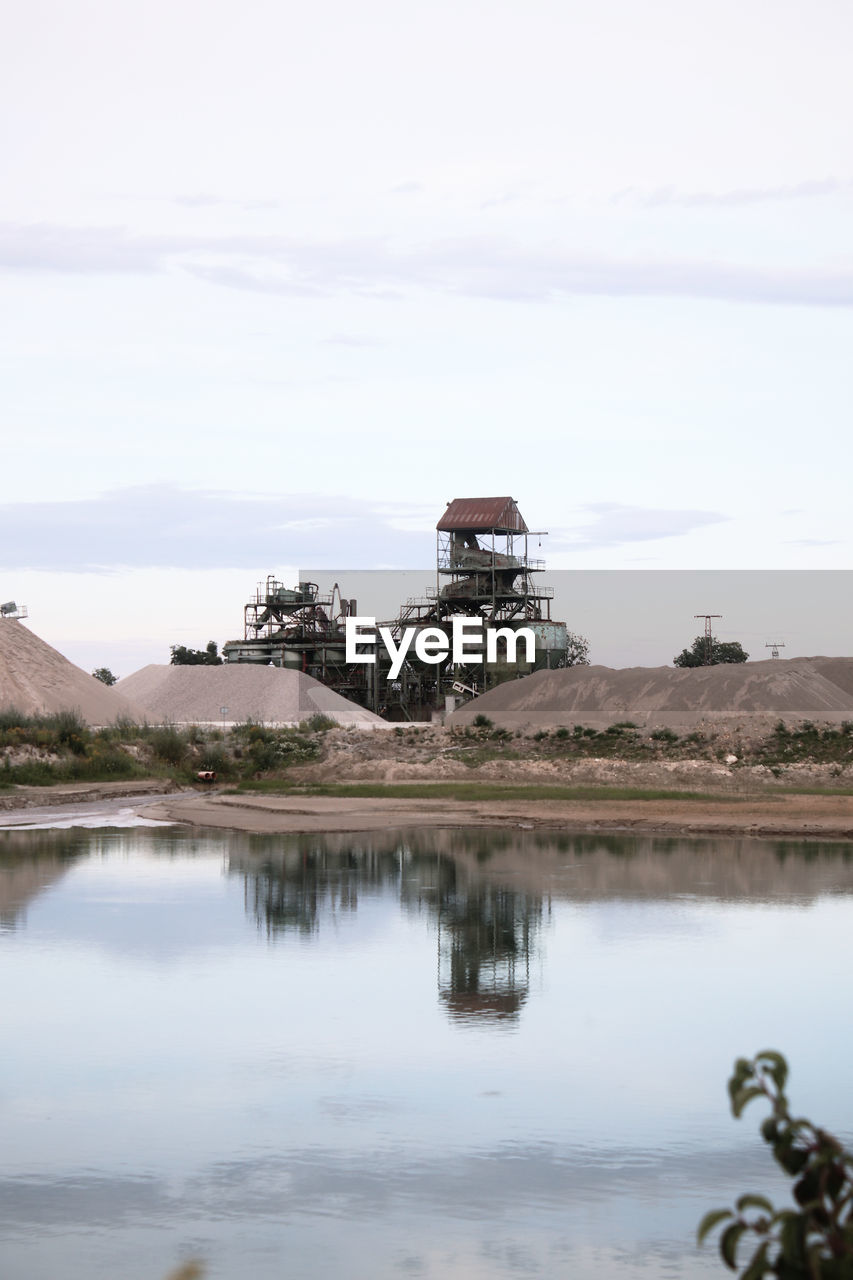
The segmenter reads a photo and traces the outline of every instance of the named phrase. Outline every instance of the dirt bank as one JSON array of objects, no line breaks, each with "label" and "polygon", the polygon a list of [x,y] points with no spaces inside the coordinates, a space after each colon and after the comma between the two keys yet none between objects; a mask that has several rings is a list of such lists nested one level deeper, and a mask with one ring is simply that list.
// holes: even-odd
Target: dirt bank
[{"label": "dirt bank", "polygon": [[782,838],[841,839],[853,841],[853,797],[841,795],[793,795],[780,793],[732,798],[675,796],[661,800],[555,800],[529,799],[463,801],[431,798],[286,796],[220,795],[181,794],[140,810],[147,817],[208,827],[258,833],[348,832],[408,827],[413,828],[471,826],[531,827],[570,831],[629,831],[641,833],[745,835]]},{"label": "dirt bank", "polygon": [[148,780],[134,780],[111,782],[87,782],[60,784],[51,786],[16,787],[0,792],[0,812],[13,812],[38,808],[88,803],[104,799],[127,797],[144,799],[149,796],[179,789],[167,779],[159,778]]}]

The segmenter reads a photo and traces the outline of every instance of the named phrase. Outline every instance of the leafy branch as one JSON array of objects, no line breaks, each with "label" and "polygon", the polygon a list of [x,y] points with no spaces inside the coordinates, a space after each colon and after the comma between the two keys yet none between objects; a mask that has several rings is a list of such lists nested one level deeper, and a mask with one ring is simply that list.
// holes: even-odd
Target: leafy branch
[{"label": "leafy branch", "polygon": [[777,1210],[764,1195],[746,1194],[737,1199],[734,1209],[714,1209],[703,1217],[698,1230],[699,1244],[715,1229],[722,1228],[719,1240],[720,1255],[729,1270],[738,1271],[737,1253],[742,1237],[751,1234],[759,1239],[754,1253],[740,1274],[740,1280],[758,1280],[767,1275],[785,1280],[853,1280],[853,1157],[834,1136],[803,1118],[792,1118],[785,1090],[789,1070],[785,1058],[774,1050],[764,1050],[753,1059],[738,1058],[728,1088],[733,1115],[738,1119],[748,1103],[764,1096],[771,1104],[771,1113],[761,1126],[761,1133],[781,1168],[794,1180],[792,1191],[795,1207]]}]

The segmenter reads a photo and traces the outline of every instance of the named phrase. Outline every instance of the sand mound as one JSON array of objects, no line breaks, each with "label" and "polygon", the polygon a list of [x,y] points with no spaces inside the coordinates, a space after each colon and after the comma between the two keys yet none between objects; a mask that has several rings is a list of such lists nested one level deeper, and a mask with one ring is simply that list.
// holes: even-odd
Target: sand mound
[{"label": "sand mound", "polygon": [[139,709],[113,689],[106,686],[72,663],[18,621],[0,618],[0,707],[12,707],[28,715],[58,712],[64,710],[77,710],[85,722],[91,725],[109,725],[122,716],[136,721],[143,719]]},{"label": "sand mound", "polygon": [[612,669],[600,666],[578,667],[554,671],[541,671],[520,680],[508,682],[459,709],[448,720],[449,725],[469,725],[477,714],[487,715],[496,725],[507,729],[583,725],[599,729],[627,719],[641,726],[686,729],[737,719],[743,721],[807,720],[836,722],[853,719],[853,658],[803,658],[689,669],[659,668]]},{"label": "sand mound", "polygon": [[388,723],[303,673],[275,667],[235,663],[218,666],[180,666],[151,664],[123,679],[117,686],[126,697],[142,708],[149,720],[176,723],[242,723],[253,720],[269,724],[293,724],[318,714],[325,715],[342,725],[353,725],[363,728],[389,728]]}]

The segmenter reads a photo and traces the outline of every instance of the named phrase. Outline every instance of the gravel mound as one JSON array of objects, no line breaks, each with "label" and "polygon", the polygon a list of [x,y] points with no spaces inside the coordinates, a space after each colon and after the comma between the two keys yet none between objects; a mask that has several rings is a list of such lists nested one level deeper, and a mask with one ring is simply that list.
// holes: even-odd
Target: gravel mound
[{"label": "gravel mound", "polygon": [[124,716],[137,722],[145,718],[138,708],[112,688],[106,686],[67,659],[17,620],[0,619],[0,708],[13,708],[29,716],[75,709],[88,725],[106,726]]},{"label": "gravel mound", "polygon": [[838,722],[853,719],[853,658],[825,658],[817,657],[684,669],[666,667],[615,669],[593,666],[538,672],[520,680],[508,682],[460,708],[448,718],[448,725],[466,726],[480,713],[506,729],[565,727],[581,724],[598,730],[627,719],[640,726],[687,730],[734,721],[773,724],[776,720]]},{"label": "gravel mound", "polygon": [[378,716],[339,695],[318,681],[302,672],[267,666],[232,663],[218,666],[174,666],[170,664],[151,664],[122,679],[117,687],[123,695],[140,707],[149,721],[176,723],[244,723],[249,720],[270,724],[294,724],[318,714],[326,715],[341,725],[351,725],[367,729],[392,727]]}]

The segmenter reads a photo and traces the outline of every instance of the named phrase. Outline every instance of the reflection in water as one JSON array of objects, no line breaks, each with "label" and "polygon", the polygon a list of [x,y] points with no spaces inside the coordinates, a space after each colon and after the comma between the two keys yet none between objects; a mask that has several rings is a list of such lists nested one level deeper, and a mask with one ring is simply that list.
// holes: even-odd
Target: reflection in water
[{"label": "reflection in water", "polygon": [[229,859],[231,871],[243,877],[246,906],[269,937],[291,931],[316,936],[322,925],[357,911],[359,896],[393,892],[403,910],[427,914],[437,930],[439,996],[445,1009],[456,1019],[516,1020],[528,995],[530,970],[545,906],[555,900],[596,901],[698,900],[806,903],[827,892],[853,893],[853,850],[848,842],[791,842],[732,839],[569,834],[463,828],[452,830],[273,837],[239,836],[232,838]]},{"label": "reflection in water", "polygon": [[450,1014],[461,1019],[511,1020],[517,1018],[528,992],[532,940],[540,922],[542,911],[541,900],[504,888],[481,886],[448,888],[442,894],[439,906],[439,994]]},{"label": "reflection in water", "polygon": [[26,922],[26,910],[30,901],[58,881],[75,861],[90,851],[89,841],[84,832],[30,832],[0,831],[0,930],[12,930],[20,927]]},{"label": "reflection in water", "polygon": [[472,867],[413,838],[392,837],[383,849],[372,839],[349,838],[348,848],[331,848],[329,838],[294,836],[275,856],[231,855],[231,867],[243,876],[246,904],[268,936],[293,931],[306,936],[317,933],[323,920],[334,922],[340,915],[356,912],[360,896],[392,891],[405,911],[425,914],[436,924],[439,997],[454,1018],[516,1019],[527,995],[532,944],[542,916],[542,895],[516,892],[513,888],[484,883],[477,869],[488,846],[481,831],[468,845],[478,858]]},{"label": "reflection in water", "polygon": [[[219,1280],[393,1279],[403,1273],[431,1280],[528,1280],[543,1275],[583,1280],[712,1280],[719,1272],[716,1250],[696,1251],[695,1226],[704,1211],[746,1188],[776,1194],[766,1153],[753,1125],[732,1124],[723,1087],[734,1054],[778,1043],[797,1071],[797,1103],[843,1135],[853,1071],[841,973],[853,916],[851,845],[583,836],[505,830],[264,837],[171,831],[0,833],[0,907],[15,926],[0,937],[4,971],[3,1149],[0,1158],[0,1250],[8,1280],[60,1275],[65,1280],[152,1280],[189,1253],[202,1256]],[[807,1019],[792,1018],[791,992],[802,992],[804,955],[812,972],[839,974],[839,982],[810,984]]]}]

